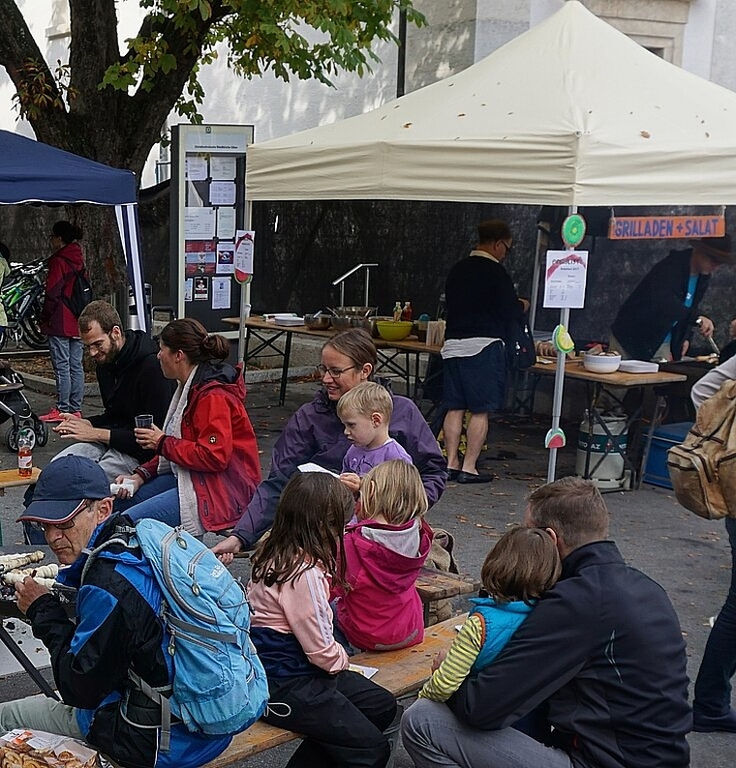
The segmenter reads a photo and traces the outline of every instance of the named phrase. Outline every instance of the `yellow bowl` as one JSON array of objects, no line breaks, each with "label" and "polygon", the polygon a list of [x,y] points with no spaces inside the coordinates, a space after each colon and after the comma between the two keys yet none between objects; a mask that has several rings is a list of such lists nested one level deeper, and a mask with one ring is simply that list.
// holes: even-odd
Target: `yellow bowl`
[{"label": "yellow bowl", "polygon": [[384,321],[377,321],[375,325],[381,338],[388,341],[398,341],[407,338],[411,333],[413,326],[413,322],[409,321],[401,321],[388,320]]}]

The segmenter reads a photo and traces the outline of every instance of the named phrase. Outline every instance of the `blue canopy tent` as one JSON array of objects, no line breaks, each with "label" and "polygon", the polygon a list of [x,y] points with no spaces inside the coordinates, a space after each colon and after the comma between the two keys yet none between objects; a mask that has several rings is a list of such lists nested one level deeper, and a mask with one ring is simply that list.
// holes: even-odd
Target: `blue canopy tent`
[{"label": "blue canopy tent", "polygon": [[[133,289],[136,308],[146,307],[143,280],[137,200],[137,181],[134,173],[128,170],[116,169],[19,135],[0,129],[0,156],[4,157],[0,169],[0,204],[46,203],[59,204],[83,203],[115,206],[119,231],[125,255],[129,282]],[[140,310],[137,316],[139,328],[148,330],[147,312]]]}]

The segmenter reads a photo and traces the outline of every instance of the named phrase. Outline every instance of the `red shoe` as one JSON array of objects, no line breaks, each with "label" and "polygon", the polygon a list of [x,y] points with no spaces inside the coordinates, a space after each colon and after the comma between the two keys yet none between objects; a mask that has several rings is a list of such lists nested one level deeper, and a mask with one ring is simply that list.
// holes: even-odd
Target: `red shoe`
[{"label": "red shoe", "polygon": [[82,415],[81,411],[75,411],[70,414],[70,415],[76,418],[82,419]]},{"label": "red shoe", "polygon": [[49,423],[54,422],[60,422],[63,420],[60,412],[58,407],[54,407],[51,411],[39,417],[39,420],[45,422]]}]

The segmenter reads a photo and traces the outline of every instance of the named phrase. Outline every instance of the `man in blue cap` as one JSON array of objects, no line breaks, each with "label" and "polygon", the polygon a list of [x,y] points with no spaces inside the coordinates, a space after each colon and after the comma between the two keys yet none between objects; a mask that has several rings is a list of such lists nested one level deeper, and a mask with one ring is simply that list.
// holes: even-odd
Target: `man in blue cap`
[{"label": "man in blue cap", "polygon": [[17,728],[37,729],[85,740],[124,768],[195,768],[215,758],[229,745],[230,737],[206,738],[188,731],[180,722],[172,724],[170,749],[161,749],[160,707],[130,685],[127,671],[132,670],[152,687],[169,688],[172,677],[171,660],[166,650],[168,639],[158,616],[161,605],[161,593],[150,566],[138,547],[110,543],[84,570],[90,550],[114,537],[120,524],[132,525],[128,517],[117,515],[111,519],[113,501],[105,471],[91,459],[70,455],[51,462],[42,472],[31,503],[19,519],[38,527],[61,564],[68,566],[56,578],[61,584],[78,590],[75,621],[70,619],[58,596],[28,577],[16,586],[18,606],[31,623],[34,635],[44,643],[50,654],[54,679],[63,702],[40,696],[0,704],[0,729],[4,732]]}]

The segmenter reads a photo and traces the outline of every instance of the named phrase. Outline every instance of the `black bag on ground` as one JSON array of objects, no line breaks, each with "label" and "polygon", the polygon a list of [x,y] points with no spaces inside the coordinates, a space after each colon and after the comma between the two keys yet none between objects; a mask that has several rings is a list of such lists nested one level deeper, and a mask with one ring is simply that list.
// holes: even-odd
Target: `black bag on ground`
[{"label": "black bag on ground", "polygon": [[528,315],[526,314],[518,321],[512,321],[509,325],[509,334],[506,340],[507,364],[509,369],[513,371],[524,371],[536,363],[536,354],[533,336],[529,326]]},{"label": "black bag on ground", "polygon": [[73,280],[72,290],[70,296],[63,296],[62,299],[65,305],[68,307],[75,317],[79,317],[84,309],[94,298],[92,288],[87,276],[85,268],[73,272],[69,280]]}]

